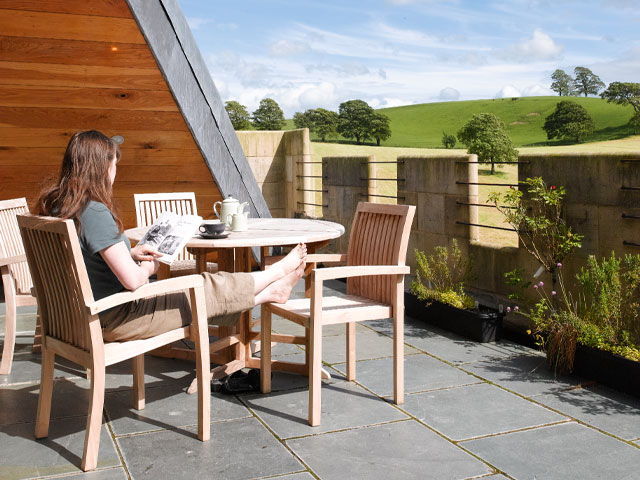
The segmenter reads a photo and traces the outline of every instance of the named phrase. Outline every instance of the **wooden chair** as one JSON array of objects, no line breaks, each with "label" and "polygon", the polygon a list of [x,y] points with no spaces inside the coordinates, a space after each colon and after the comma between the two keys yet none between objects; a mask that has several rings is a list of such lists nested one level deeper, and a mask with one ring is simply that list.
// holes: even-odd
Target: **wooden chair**
[{"label": "wooden chair", "polygon": [[[21,306],[36,305],[36,299],[31,294],[32,281],[24,253],[24,249],[19,231],[16,215],[28,213],[28,206],[25,198],[0,201],[0,270],[2,277],[6,309],[5,314],[5,331],[4,344],[0,369],[0,374],[6,375],[11,371],[16,335],[17,307]],[[36,339],[34,343],[34,350],[39,349],[39,328],[36,326]]]},{"label": "wooden chair", "polygon": [[[203,441],[210,439],[210,396],[208,340],[203,281],[202,275],[188,276],[147,284],[132,292],[122,292],[94,301],[75,227],[73,221],[47,217],[19,215],[18,222],[35,287],[43,333],[41,382],[35,430],[36,439],[48,436],[52,396],[55,355],[59,355],[88,369],[91,374],[91,394],[81,469],[85,471],[96,468],[105,390],[105,367],[129,359],[133,359],[133,392],[134,408],[139,410],[145,407],[144,382],[144,353],[177,340],[189,338],[195,342],[198,389],[198,438]],[[104,343],[98,314],[115,306],[149,296],[185,290],[190,290],[193,324],[144,340]]]},{"label": "wooden chair", "polygon": [[[355,322],[368,320],[393,318],[394,328],[394,402],[401,405],[404,401],[403,339],[404,335],[404,275],[409,273],[409,267],[404,265],[411,225],[415,211],[415,206],[373,204],[360,202],[357,207],[352,227],[347,254],[320,254],[308,256],[308,262],[346,262],[346,266],[314,269],[311,273],[311,298],[289,300],[286,304],[262,304],[261,325],[261,390],[265,393],[270,392],[271,364],[271,315],[274,313],[305,327],[308,334],[309,408],[308,421],[311,426],[320,425],[321,401],[322,325],[345,323],[347,336],[347,380],[355,381]],[[323,282],[327,280],[347,277],[347,296],[323,297]]]},{"label": "wooden chair", "polygon": [[[178,192],[174,193],[158,193],[134,194],[134,198],[137,223],[138,228],[152,225],[158,216],[164,211],[169,211],[181,215],[197,215],[197,209],[195,196],[193,192]],[[198,273],[194,256],[184,249],[169,267],[162,265],[157,278],[167,278]],[[218,264],[211,262],[207,262],[207,272],[214,273],[218,271]]]}]

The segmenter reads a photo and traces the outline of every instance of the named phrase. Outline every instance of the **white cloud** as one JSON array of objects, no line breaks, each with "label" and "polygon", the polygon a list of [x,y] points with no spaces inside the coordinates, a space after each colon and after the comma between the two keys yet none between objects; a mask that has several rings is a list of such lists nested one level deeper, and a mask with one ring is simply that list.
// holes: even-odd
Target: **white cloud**
[{"label": "white cloud", "polygon": [[309,45],[305,42],[295,41],[291,41],[286,39],[282,39],[270,45],[269,49],[272,55],[279,56],[294,56],[302,54],[308,52],[310,49]]},{"label": "white cloud", "polygon": [[502,87],[502,88],[495,96],[495,98],[511,98],[520,97],[521,93],[517,88],[512,85],[506,85]]},{"label": "white cloud", "polygon": [[189,26],[191,30],[196,30],[201,27],[201,26],[211,22],[211,19],[199,17],[187,17],[186,19]]},{"label": "white cloud", "polygon": [[503,50],[498,52],[498,56],[503,58],[520,62],[526,62],[538,60],[553,60],[559,58],[565,47],[556,44],[550,36],[539,29],[534,30],[532,38],[523,41],[517,44],[510,46]]},{"label": "white cloud", "polygon": [[367,103],[372,107],[376,109],[383,108],[388,108],[400,106],[407,105],[407,101],[402,99],[396,98],[370,98]]},{"label": "white cloud", "polygon": [[442,101],[455,101],[459,99],[460,97],[460,93],[457,89],[450,87],[446,87],[442,89],[441,89],[438,96],[438,99]]},{"label": "white cloud", "polygon": [[556,94],[548,88],[537,84],[536,85],[532,85],[525,87],[522,91],[522,96],[528,97],[529,96],[552,96]]},{"label": "white cloud", "polygon": [[339,76],[357,76],[369,74],[370,70],[363,64],[355,61],[350,61],[339,65],[327,64],[305,65],[305,70],[308,72],[321,72],[326,73],[331,72],[335,73]]}]

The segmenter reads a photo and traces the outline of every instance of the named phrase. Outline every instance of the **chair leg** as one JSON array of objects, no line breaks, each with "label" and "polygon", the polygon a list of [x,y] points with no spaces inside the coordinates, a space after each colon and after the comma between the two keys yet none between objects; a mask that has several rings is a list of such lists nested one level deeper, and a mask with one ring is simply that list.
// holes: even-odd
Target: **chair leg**
[{"label": "chair leg", "polygon": [[11,275],[3,275],[4,291],[6,307],[5,322],[5,330],[4,345],[2,355],[2,359],[0,363],[0,374],[5,375],[9,374],[11,370],[15,344],[16,334],[16,318],[17,314],[16,309],[15,289],[13,287]]},{"label": "chair leg", "polygon": [[81,469],[84,471],[94,470],[97,465],[97,461],[100,439],[100,432],[102,423],[105,389],[105,379],[106,375],[104,361],[99,364],[94,356],[94,363],[91,369],[92,373],[91,380],[91,395],[87,420],[83,457],[81,463]]},{"label": "chair leg", "polygon": [[192,323],[190,329],[190,335],[195,344],[196,350],[196,373],[198,412],[198,439],[204,442],[210,439],[211,378],[208,328],[206,318],[206,308],[203,289],[196,290],[194,289],[190,290],[191,307],[192,315]]},{"label": "chair leg", "polygon": [[404,324],[403,283],[396,289],[396,304],[394,310],[394,318],[393,316],[394,326],[393,355],[394,361],[394,403],[399,404],[404,404]]},{"label": "chair leg", "polygon": [[32,353],[38,353],[41,351],[42,341],[42,330],[40,313],[38,311],[36,325],[32,347]]},{"label": "chair leg", "polygon": [[261,341],[260,364],[260,388],[262,393],[271,393],[271,339],[272,317],[271,312],[265,304],[261,308],[261,331],[260,335]]},{"label": "chair leg", "polygon": [[43,349],[41,360],[41,377],[35,428],[35,438],[44,438],[48,436],[48,431],[49,427],[53,385],[54,366],[55,354],[49,350]]},{"label": "chair leg", "polygon": [[133,407],[137,410],[143,410],[145,407],[145,395],[144,372],[144,354],[142,354],[132,358],[133,366]]},{"label": "chair leg", "polygon": [[350,322],[346,324],[346,351],[347,373],[347,381],[355,381],[356,377],[356,322]]},{"label": "chair leg", "polygon": [[310,426],[316,426],[320,425],[321,413],[321,390],[322,350],[322,332],[321,325],[311,327],[310,344],[310,357],[311,365],[309,377],[309,401],[308,422]]}]

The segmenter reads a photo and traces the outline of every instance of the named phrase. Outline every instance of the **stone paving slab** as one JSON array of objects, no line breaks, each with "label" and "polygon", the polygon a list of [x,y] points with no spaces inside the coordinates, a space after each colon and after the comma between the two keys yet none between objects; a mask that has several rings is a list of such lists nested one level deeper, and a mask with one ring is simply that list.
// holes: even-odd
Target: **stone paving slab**
[{"label": "stone paving slab", "polygon": [[[84,445],[86,422],[86,417],[73,417],[51,421],[49,429],[49,438],[34,441],[34,423],[26,423],[4,426],[0,426],[0,445],[2,445],[2,460],[0,464],[0,478],[8,480],[12,479],[29,478],[76,472],[80,472],[80,466]],[[122,465],[106,425],[102,425],[100,437],[100,444],[98,456],[98,468]]]},{"label": "stone paving slab", "polygon": [[[0,395],[0,425],[9,425],[23,423],[35,422],[39,393],[39,383],[2,388]],[[52,401],[51,420],[77,416],[86,417],[89,403],[89,390],[80,385],[78,380],[60,379],[54,382]]]},{"label": "stone paving slab", "polygon": [[[393,354],[393,339],[389,337],[370,331],[356,334],[356,361],[385,357],[391,357]],[[346,361],[346,335],[341,335],[337,336],[323,337],[322,354],[323,361],[330,364],[343,363]],[[409,346],[405,345],[405,355],[420,353],[419,351]]]},{"label": "stone paving slab", "polygon": [[299,473],[277,477],[278,480],[312,480],[315,478],[311,474],[307,472],[302,472],[304,473]]},{"label": "stone paving slab", "polygon": [[[5,386],[22,384],[27,383],[39,383],[41,374],[41,357],[40,353],[29,353],[15,356],[10,374],[6,375],[0,375],[0,386]],[[54,378],[78,378],[86,376],[85,370],[80,368],[75,364],[63,358],[56,356],[54,372]]]},{"label": "stone paving slab", "polygon": [[405,396],[405,403],[401,408],[454,441],[495,434],[567,420],[567,418],[490,384],[478,384]]},{"label": "stone paving slab", "polygon": [[527,353],[503,358],[498,361],[483,361],[461,366],[462,369],[498,384],[521,395],[529,397],[570,389],[580,384],[582,380],[576,376],[562,376],[554,377],[554,373],[547,368],[544,356],[531,349],[531,353]]},{"label": "stone paving slab", "polygon": [[287,440],[287,444],[322,480],[365,479],[406,480],[411,479],[434,480],[463,479],[484,475],[492,472],[490,467],[455,446],[427,428],[411,421],[401,421],[387,424],[327,434]]},{"label": "stone paving slab", "polygon": [[636,398],[602,387],[589,387],[582,389],[578,389],[535,397],[536,401],[583,422],[627,440],[632,440],[640,437],[640,399]]},{"label": "stone paving slab", "polygon": [[482,458],[511,477],[518,479],[572,480],[599,479],[634,480],[638,478],[638,465],[640,465],[640,449],[634,447],[583,425],[573,422],[469,441],[461,443],[463,447]]},{"label": "stone paving slab", "polygon": [[308,402],[309,396],[308,389],[275,393],[264,395],[252,395],[244,396],[240,399],[281,438],[288,438],[297,436],[317,434],[340,429],[351,428],[403,419],[408,417],[389,403],[368,392],[352,382],[338,381],[329,384],[323,381],[322,393],[321,425],[314,427],[308,426]]},{"label": "stone paving slab", "polygon": [[[503,348],[502,343],[480,343],[466,339],[453,333],[448,332],[410,317],[405,317],[405,343],[454,364],[459,364],[479,361],[483,360],[494,361],[514,354],[514,352]],[[367,321],[365,325],[381,333],[392,336],[392,326],[385,321]]]},{"label": "stone paving slab", "polygon": [[129,478],[123,467],[118,468],[111,468],[89,472],[60,476],[62,477],[55,477],[56,479],[61,478],[68,480],[124,480]]},{"label": "stone paving slab", "polygon": [[[480,382],[477,378],[454,367],[425,354],[405,355],[405,393],[410,393]],[[368,360],[357,362],[356,367],[356,381],[375,393],[384,397],[393,395],[393,356],[382,359]],[[332,365],[344,375],[346,375],[346,363]]]},{"label": "stone paving slab", "polygon": [[[167,383],[175,383],[187,388],[195,377],[196,373],[195,363],[184,360],[162,358],[146,354],[145,357],[145,385],[152,388]],[[131,389],[133,384],[132,360],[127,360],[110,366],[106,370],[106,387],[107,391]]]},{"label": "stone paving slab", "polygon": [[191,430],[191,437],[185,437],[184,431],[164,431],[116,438],[132,477],[137,479],[144,478],[156,479],[175,478],[223,478],[227,480],[249,479],[305,471],[305,467],[255,418],[246,418],[215,423],[211,427],[211,439],[207,442],[200,442],[196,436],[197,430]]},{"label": "stone paving slab", "polygon": [[[197,395],[189,395],[179,386],[171,384],[155,388],[146,388],[146,404],[144,409],[139,411],[132,408],[133,395],[131,391],[108,392],[105,396],[105,409],[111,426],[115,435],[121,435],[152,431],[162,429],[174,429],[197,425],[198,418]],[[211,400],[211,421],[227,420],[246,417],[251,415],[235,396],[213,393]]]}]

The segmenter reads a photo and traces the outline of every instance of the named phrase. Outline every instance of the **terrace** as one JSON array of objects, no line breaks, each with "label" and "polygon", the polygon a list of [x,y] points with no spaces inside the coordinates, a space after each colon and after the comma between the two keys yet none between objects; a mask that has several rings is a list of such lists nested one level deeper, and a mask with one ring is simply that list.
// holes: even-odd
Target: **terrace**
[{"label": "terrace", "polygon": [[[11,374],[0,379],[0,443],[2,447],[0,478],[199,478],[249,479],[262,478],[303,479],[383,478],[458,479],[484,478],[501,479],[636,478],[640,455],[640,401],[575,376],[556,378],[545,367],[543,354],[506,340],[485,344],[468,341],[407,316],[405,345],[406,399],[403,405],[392,404],[392,354],[391,323],[386,321],[358,324],[357,381],[345,381],[344,328],[324,328],[324,361],[333,378],[323,382],[322,425],[316,428],[306,425],[307,377],[274,372],[272,394],[211,395],[211,441],[202,444],[196,437],[196,399],[184,392],[196,373],[193,363],[149,357],[146,362],[147,405],[143,411],[133,411],[130,363],[108,368],[104,418],[97,471],[83,474],[79,470],[85,429],[88,387],[84,371],[67,362],[56,363],[52,419],[49,438],[36,441],[33,436],[38,393],[40,354],[30,353],[35,317],[33,307],[23,307],[19,312],[17,349]],[[272,354],[279,359],[303,361],[303,351],[295,345],[278,345]],[[274,332],[296,333],[292,324],[274,318]],[[326,288],[344,291],[344,285],[337,281]],[[295,295],[304,295],[302,281]]]}]

